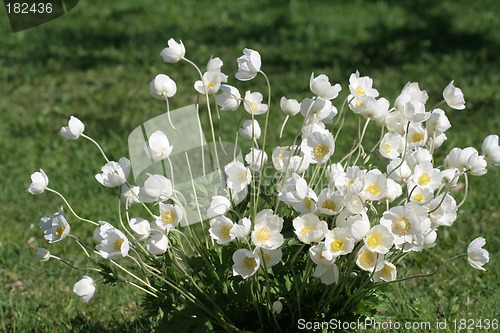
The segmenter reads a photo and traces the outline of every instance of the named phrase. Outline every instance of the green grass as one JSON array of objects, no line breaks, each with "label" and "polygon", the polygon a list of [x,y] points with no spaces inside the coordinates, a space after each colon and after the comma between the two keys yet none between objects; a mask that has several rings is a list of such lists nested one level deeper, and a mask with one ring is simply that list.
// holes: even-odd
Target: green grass
[{"label": "green grass", "polygon": [[[163,105],[149,96],[148,83],[157,73],[165,73],[178,82],[178,93],[171,101],[173,109],[192,103],[196,97],[192,86],[197,74],[186,64],[165,65],[158,54],[171,36],[184,41],[188,57],[203,68],[212,54],[225,60],[223,70],[242,91],[265,86],[262,78],[244,84],[235,81],[236,60],[245,46],[260,51],[265,71],[273,84],[273,102],[269,128],[278,128],[284,118],[277,106],[282,95],[299,99],[309,96],[308,83],[310,72],[324,73],[344,87],[341,97],[346,97],[348,75],[357,69],[373,78],[375,87],[392,102],[407,81],[417,81],[430,95],[429,107],[440,100],[442,90],[453,78],[466,96],[467,110],[448,113],[453,126],[448,133],[449,139],[440,151],[438,161],[453,147],[480,146],[486,134],[499,133],[500,125],[500,73],[498,63],[500,48],[500,21],[496,18],[500,8],[498,1],[416,1],[414,5],[404,5],[399,1],[256,1],[235,2],[186,0],[178,4],[148,0],[140,2],[128,0],[108,3],[83,1],[67,15],[47,24],[13,35],[5,19],[0,22],[0,142],[1,206],[0,266],[0,331],[27,332],[149,331],[149,321],[141,315],[140,294],[127,287],[99,287],[95,301],[85,306],[70,290],[83,273],[71,271],[57,262],[35,263],[34,256],[36,246],[47,246],[37,225],[40,216],[49,216],[63,204],[51,194],[34,197],[25,192],[32,172],[42,167],[50,177],[50,186],[64,193],[81,214],[95,220],[114,221],[117,209],[107,204],[118,192],[98,186],[93,177],[102,165],[101,157],[89,142],[64,142],[57,133],[72,114],[86,122],[86,133],[98,140],[114,159],[127,155],[126,141],[130,131],[145,121],[164,112]],[[410,256],[399,269],[400,276],[432,271],[447,258],[464,251],[471,240],[480,235],[486,236],[491,257],[487,273],[474,270],[463,260],[456,261],[432,278],[413,280],[391,289],[389,306],[381,310],[381,317],[402,321],[434,321],[438,319],[483,318],[500,318],[500,277],[498,259],[500,252],[498,169],[492,169],[483,177],[470,177],[471,192],[454,226],[439,233],[438,244],[435,249]],[[69,240],[49,247],[54,254],[84,265],[76,246]],[[347,151],[356,123],[351,114],[337,149]],[[70,218],[73,231],[91,243],[92,228]],[[240,115],[224,114],[223,133],[232,133]],[[294,135],[293,120],[285,133],[288,138]],[[277,134],[270,137],[270,146],[277,143]],[[2,6],[0,16],[7,17]]]}]

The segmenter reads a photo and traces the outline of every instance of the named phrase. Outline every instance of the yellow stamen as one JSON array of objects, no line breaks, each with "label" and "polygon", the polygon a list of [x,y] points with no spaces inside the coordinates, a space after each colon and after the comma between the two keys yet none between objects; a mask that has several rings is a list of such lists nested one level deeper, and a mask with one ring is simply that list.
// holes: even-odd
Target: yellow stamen
[{"label": "yellow stamen", "polygon": [[385,144],[385,150],[386,154],[389,154],[391,151],[391,146],[389,144]]},{"label": "yellow stamen", "polygon": [[214,82],[211,82],[207,83],[206,87],[209,89],[214,87],[215,85],[215,83]]},{"label": "yellow stamen", "polygon": [[363,251],[360,257],[360,261],[363,265],[368,266],[372,266],[375,261],[375,254],[369,251]]},{"label": "yellow stamen", "polygon": [[171,224],[175,221],[176,217],[176,216],[175,212],[171,211],[164,211],[162,215],[162,220],[164,223]]},{"label": "yellow stamen", "polygon": [[416,132],[411,136],[411,139],[412,143],[417,143],[423,140],[424,136],[424,134]]},{"label": "yellow stamen", "polygon": [[425,186],[429,184],[431,180],[430,174],[424,173],[422,175],[418,177],[418,184],[421,186]]},{"label": "yellow stamen", "polygon": [[245,257],[245,259],[243,261],[244,266],[249,270],[253,270],[257,265],[255,258]]},{"label": "yellow stamen", "polygon": [[413,195],[413,199],[416,201],[420,202],[421,204],[424,200],[424,197],[422,193],[415,193],[417,194]]},{"label": "yellow stamen", "polygon": [[251,108],[254,112],[255,111],[258,109],[258,104],[256,102],[252,102],[251,104]]},{"label": "yellow stamen", "polygon": [[247,181],[247,172],[246,170],[241,172],[238,175],[238,180],[243,183]]},{"label": "yellow stamen", "polygon": [[322,208],[328,209],[334,211],[336,210],[336,205],[334,201],[330,200],[325,200],[322,205]]},{"label": "yellow stamen", "polygon": [[411,222],[405,217],[401,217],[394,222],[392,226],[393,230],[398,234],[402,235],[406,235],[411,227]]},{"label": "yellow stamen", "polygon": [[338,252],[342,250],[345,246],[344,242],[341,240],[335,239],[330,245],[331,251],[334,252]]},{"label": "yellow stamen", "polygon": [[306,209],[311,210],[312,205],[314,201],[312,198],[308,197],[305,200],[304,206],[305,204]]},{"label": "yellow stamen", "polygon": [[329,151],[328,147],[324,144],[317,144],[315,148],[314,149],[315,155],[316,155],[321,158],[322,158],[329,153]]},{"label": "yellow stamen", "polygon": [[378,196],[380,194],[380,190],[375,184],[371,184],[373,185],[369,185],[366,189],[366,193],[367,192],[374,196]]},{"label": "yellow stamen", "polygon": [[361,88],[363,87],[357,86],[359,87],[355,87],[357,88],[355,89],[359,96],[364,96],[366,93],[365,89]]},{"label": "yellow stamen", "polygon": [[230,238],[230,231],[232,228],[232,226],[228,225],[222,227],[220,233],[222,237],[226,238]]},{"label": "yellow stamen", "polygon": [[65,227],[63,226],[59,226],[56,230],[55,235],[57,238],[61,238],[62,235],[65,229]]},{"label": "yellow stamen", "polygon": [[271,234],[268,228],[264,227],[262,227],[256,231],[256,238],[259,243],[261,243],[265,242],[271,238]]},{"label": "yellow stamen", "polygon": [[306,226],[302,228],[301,233],[301,237],[305,237],[305,236],[309,231],[314,230],[316,229],[312,226]]},{"label": "yellow stamen", "polygon": [[379,235],[374,233],[371,233],[367,238],[367,245],[372,248],[375,248],[381,245],[381,239]]},{"label": "yellow stamen", "polygon": [[121,247],[124,241],[124,239],[118,238],[113,244],[113,249],[116,251],[121,251]]}]

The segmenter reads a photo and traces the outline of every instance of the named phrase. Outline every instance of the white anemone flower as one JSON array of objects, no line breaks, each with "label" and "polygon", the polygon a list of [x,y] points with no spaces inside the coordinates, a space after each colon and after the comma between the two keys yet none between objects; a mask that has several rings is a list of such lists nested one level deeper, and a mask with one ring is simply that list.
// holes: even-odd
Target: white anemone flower
[{"label": "white anemone flower", "polygon": [[259,139],[261,135],[261,128],[257,120],[245,120],[242,125],[242,126],[238,131],[240,136],[246,140],[250,140]]},{"label": "white anemone flower", "polygon": [[414,182],[408,182],[407,185],[408,190],[409,188],[410,194],[410,201],[414,201],[419,203],[420,205],[424,205],[428,203],[434,198],[433,193],[433,192],[428,189],[417,186]]},{"label": "white anemone flower", "polygon": [[427,189],[432,192],[439,188],[443,180],[443,176],[438,168],[433,168],[433,165],[429,162],[424,162],[416,165],[414,169],[413,180],[417,186],[423,189]]},{"label": "white anemone flower", "polygon": [[129,175],[131,167],[130,161],[125,157],[121,157],[118,162],[112,161],[105,164],[101,169],[101,173],[95,175],[96,180],[103,185],[107,187],[117,187],[123,185],[126,181]]},{"label": "white anemone flower", "polygon": [[279,194],[279,200],[280,200],[287,204],[291,204],[300,202],[304,200],[308,193],[308,186],[306,180],[297,174],[293,173],[286,181],[283,187],[281,192]]},{"label": "white anemone flower", "polygon": [[482,144],[482,152],[487,163],[492,166],[500,166],[500,155],[499,136],[497,135],[488,135],[484,140]]},{"label": "white anemone flower", "polygon": [[317,204],[318,198],[314,191],[310,188],[308,188],[308,192],[303,200],[295,203],[291,203],[292,207],[297,211],[303,214],[310,213],[315,213],[317,209]]},{"label": "white anemone flower", "polygon": [[381,173],[377,168],[366,173],[363,178],[363,186],[361,191],[359,194],[362,200],[378,201],[384,198],[387,187],[387,180],[386,176]]},{"label": "white anemone flower", "polygon": [[167,98],[173,97],[177,91],[177,87],[175,81],[168,76],[164,74],[158,74],[150,83],[150,92],[151,96],[157,99],[164,100]]},{"label": "white anemone flower", "polygon": [[452,80],[445,89],[444,88],[443,95],[444,99],[449,107],[453,109],[460,110],[466,109],[464,96],[461,89],[457,87],[454,86],[454,81]]},{"label": "white anemone flower", "polygon": [[256,115],[260,115],[266,113],[268,110],[268,105],[262,103],[263,98],[262,94],[258,92],[254,92],[246,91],[243,103],[244,107],[245,110],[250,114]]},{"label": "white anemone flower", "polygon": [[365,245],[359,250],[356,261],[357,266],[363,270],[368,272],[372,272],[380,270],[384,265],[384,255],[374,252],[370,251]]},{"label": "white anemone flower", "polygon": [[361,241],[364,237],[370,230],[370,222],[367,214],[363,211],[359,213],[355,214],[344,208],[337,217],[336,222],[336,226],[347,231],[348,237],[353,238],[356,242]]},{"label": "white anemone flower", "polygon": [[305,117],[307,122],[316,123],[327,119],[328,118],[333,118],[338,112],[335,106],[333,106],[331,101],[320,98],[313,99],[305,98],[300,104],[300,110],[301,114]]},{"label": "white anemone flower", "polygon": [[295,99],[287,99],[287,98],[283,96],[280,101],[280,106],[282,111],[288,116],[293,116],[299,113],[300,111],[300,103]]},{"label": "white anemone flower", "polygon": [[86,304],[93,300],[96,291],[95,282],[91,277],[87,276],[83,276],[83,278],[77,282],[75,284],[73,288],[73,292],[78,296],[82,297],[83,302]]},{"label": "white anemone flower", "polygon": [[237,80],[243,81],[247,81],[252,79],[260,72],[261,64],[261,58],[260,53],[252,49],[245,48],[243,51],[243,55],[237,59],[238,70],[235,76]]},{"label": "white anemone flower", "polygon": [[426,128],[431,138],[434,132],[436,136],[447,131],[452,126],[444,110],[438,108],[431,111],[431,117],[427,120],[426,124]]},{"label": "white anemone flower", "polygon": [[380,143],[379,150],[380,154],[384,157],[388,159],[393,160],[399,157],[403,151],[405,146],[404,141],[404,137],[397,133],[393,133],[387,132],[383,137]]},{"label": "white anemone flower", "polygon": [[394,236],[385,226],[381,225],[377,225],[372,227],[369,232],[365,235],[364,239],[364,243],[368,250],[378,253],[382,254],[386,254],[390,249],[394,243]]},{"label": "white anemone flower", "polygon": [[129,242],[126,236],[119,230],[113,227],[107,222],[103,223],[101,221],[101,226],[96,229],[94,236],[100,243],[96,245],[96,249],[99,254],[105,259],[115,259],[121,257],[126,257],[128,254],[130,246]]},{"label": "white anemone flower", "polygon": [[255,254],[260,258],[260,263],[262,268],[268,269],[274,266],[279,263],[282,259],[282,251],[280,248],[269,250],[271,249],[268,249],[256,247],[253,252]]},{"label": "white anemone flower", "polygon": [[250,219],[244,217],[237,222],[239,223],[235,223],[233,227],[231,228],[230,232],[230,236],[236,238],[240,240],[245,238],[250,232],[252,223]]},{"label": "white anemone flower", "polygon": [[36,254],[35,259],[40,262],[45,262],[49,260],[52,256],[48,250],[49,249],[37,247],[37,250]]},{"label": "white anemone flower", "polygon": [[251,170],[256,171],[258,171],[265,167],[266,162],[267,164],[268,157],[266,152],[256,148],[250,148],[250,152],[245,156],[245,160]]},{"label": "white anemone flower", "polygon": [[397,274],[397,270],[394,264],[391,263],[387,261],[384,261],[384,266],[379,270],[374,273],[372,279],[375,282],[382,280],[387,282],[394,281],[396,278]]},{"label": "white anemone flower", "polygon": [[331,85],[329,79],[326,75],[322,74],[316,77],[315,77],[313,72],[310,77],[309,86],[310,84],[310,90],[319,97],[326,100],[330,100],[336,98],[341,90],[340,84]]},{"label": "white anemone flower", "polygon": [[155,225],[162,230],[170,230],[176,227],[183,217],[183,215],[181,207],[177,205],[169,204],[159,203],[159,208],[160,216],[157,217],[155,221]]},{"label": "white anemone flower", "polygon": [[389,178],[387,180],[387,188],[383,199],[389,201],[387,202],[392,202],[403,194],[402,186],[393,180]]},{"label": "white anemone flower", "polygon": [[134,217],[129,219],[129,225],[130,227],[137,236],[137,237],[134,242],[139,242],[144,240],[148,238],[150,236],[151,230],[151,226],[149,221],[144,219],[140,217]]},{"label": "white anemone flower", "polygon": [[159,230],[152,230],[150,237],[147,239],[146,244],[146,250],[150,253],[156,255],[160,255],[166,252],[170,243],[167,236],[161,231]]},{"label": "white anemone flower", "polygon": [[146,153],[150,159],[156,162],[163,160],[169,157],[172,152],[173,148],[168,139],[165,133],[161,131],[156,131],[152,133],[148,140],[144,145],[144,149]]},{"label": "white anemone flower", "polygon": [[334,263],[328,266],[324,265],[320,265],[316,266],[314,273],[314,277],[320,278],[321,282],[326,285],[330,285],[338,282],[339,278],[340,275],[338,266]]},{"label": "white anemone flower", "polygon": [[229,85],[221,85],[219,89],[223,92],[216,96],[216,103],[221,107],[220,111],[236,111],[239,106],[241,102],[241,96],[237,88]]},{"label": "white anemone flower", "polygon": [[228,200],[225,196],[221,196],[215,195],[217,196],[213,196],[211,202],[210,206],[207,210],[207,217],[210,219],[216,217],[214,216],[218,216],[226,214],[229,210],[231,206],[231,203],[229,199]]},{"label": "white anemone flower", "polygon": [[424,127],[419,123],[411,123],[407,134],[407,138],[408,146],[412,148],[415,148],[424,146],[427,141],[428,137],[428,134]]},{"label": "white anemone flower", "polygon": [[144,183],[143,187],[140,188],[139,194],[139,198],[144,202],[162,202],[167,200],[172,197],[173,191],[172,182],[164,176],[159,174],[150,174]]},{"label": "white anemone flower", "polygon": [[223,65],[223,61],[218,57],[214,57],[216,58],[211,57],[207,64],[207,72],[220,72]]},{"label": "white anemone flower", "polygon": [[354,239],[349,237],[348,233],[345,229],[336,227],[332,230],[328,230],[325,234],[325,246],[323,250],[322,255],[327,259],[331,259],[339,256],[344,255],[351,253],[354,248]]},{"label": "white anemone flower", "polygon": [[319,242],[323,240],[326,232],[328,231],[328,225],[325,221],[321,221],[318,216],[309,213],[295,218],[293,221],[294,232],[300,241],[306,244],[309,244],[313,242]]},{"label": "white anemone flower", "polygon": [[82,134],[85,128],[85,125],[77,118],[71,115],[67,126],[61,128],[60,133],[60,134],[64,139],[71,140],[77,140]]},{"label": "white anemone flower", "polygon": [[60,241],[67,237],[70,232],[70,226],[66,219],[62,207],[61,210],[57,212],[50,217],[43,217],[39,222],[39,227],[44,230],[44,238],[51,243],[59,242]]},{"label": "white anemone flower", "polygon": [[277,301],[273,302],[272,307],[272,312],[276,314],[280,314],[281,313],[283,309],[283,305],[281,301],[278,299]]},{"label": "white anemone flower", "polygon": [[226,217],[221,215],[222,216],[217,216],[211,219],[210,222],[209,234],[218,244],[223,245],[228,243],[232,241],[236,238],[235,235],[230,233],[230,232],[234,225],[233,221]]},{"label": "white anemone flower", "polygon": [[234,161],[226,165],[224,169],[227,176],[227,186],[231,189],[240,192],[244,190],[250,183],[252,179],[252,176],[249,168],[245,167],[240,161]]},{"label": "white anemone flower", "polygon": [[134,205],[140,203],[139,197],[140,187],[138,186],[134,186],[126,184],[122,184],[121,195],[121,199],[129,206]]},{"label": "white anemone flower", "polygon": [[432,223],[436,226],[452,226],[454,222],[457,218],[457,213],[458,207],[454,198],[450,194],[446,193],[446,195],[442,193],[431,201],[430,200],[429,207],[429,217]]},{"label": "white anemone flower", "polygon": [[339,192],[334,191],[330,188],[324,188],[318,196],[318,208],[319,212],[327,215],[331,215],[338,214],[344,206],[344,195]]},{"label": "white anemone flower", "polygon": [[232,267],[233,271],[233,276],[239,275],[246,279],[254,275],[258,271],[260,264],[260,257],[256,254],[246,249],[237,249],[233,254],[232,258],[234,263]]},{"label": "white anemone flower", "polygon": [[254,226],[251,236],[252,241],[255,246],[271,250],[278,248],[282,245],[284,241],[284,237],[281,233],[283,226],[283,219],[277,215],[275,215],[271,209],[265,209],[256,214]]},{"label": "white anemone flower", "polygon": [[417,102],[408,102],[404,105],[403,110],[403,114],[406,119],[413,123],[421,123],[428,120],[431,116],[431,114],[430,113],[425,111],[425,106],[423,103]]},{"label": "white anemone flower", "polygon": [[324,242],[320,242],[320,243],[314,245],[309,248],[308,252],[311,259],[316,265],[328,266],[332,265],[335,261],[337,257],[335,257],[328,259],[323,256],[322,253],[325,247],[325,243]]},{"label": "white anemone flower", "polygon": [[29,187],[26,191],[34,195],[37,195],[43,193],[48,186],[49,180],[47,176],[41,168],[39,172],[34,172],[31,176],[31,181],[32,181]]},{"label": "white anemone flower", "polygon": [[348,179],[347,181],[346,173],[341,163],[332,163],[326,167],[325,173],[327,178],[329,179],[329,183],[331,187],[340,188],[346,186]]},{"label": "white anemone flower", "polygon": [[194,86],[195,90],[201,94],[216,94],[219,90],[222,83],[227,81],[227,77],[223,74],[219,72],[213,71],[207,71],[202,76],[202,80],[195,81]]},{"label": "white anemone flower", "polygon": [[394,235],[394,243],[397,248],[403,248],[403,252],[414,250],[420,250],[424,239],[423,226],[423,222],[417,213],[411,203],[404,206],[396,206],[383,213],[383,215],[380,219],[380,225],[385,227]]},{"label": "white anemone flower", "polygon": [[313,132],[310,137],[303,140],[301,144],[301,148],[307,161],[312,164],[323,164],[327,162],[334,152],[335,148],[335,144],[333,135],[329,132]]},{"label": "white anemone flower", "polygon": [[304,157],[302,151],[296,146],[284,147],[278,146],[273,150],[272,157],[272,161],[275,168],[278,172],[295,173],[299,174],[306,171],[310,164]]},{"label": "white anemone flower", "polygon": [[480,270],[485,271],[486,269],[482,267],[484,265],[489,262],[489,254],[487,250],[483,249],[483,247],[486,243],[486,240],[482,237],[478,237],[472,241],[469,245],[467,249],[468,263],[474,268]]},{"label": "white anemone flower", "polygon": [[396,99],[394,104],[397,111],[403,111],[404,105],[409,102],[417,102],[425,104],[428,99],[428,93],[424,90],[420,90],[418,82],[408,82],[403,88],[400,94]]},{"label": "white anemone flower", "polygon": [[349,80],[349,89],[352,97],[364,97],[366,96],[374,98],[379,96],[379,92],[373,88],[372,89],[373,81],[370,77],[366,76],[361,77],[359,71],[355,71],[357,72],[351,74]]},{"label": "white anemone flower", "polygon": [[178,62],[182,59],[184,58],[186,52],[185,47],[182,41],[177,42],[172,38],[170,38],[167,43],[168,43],[168,47],[163,49],[160,54],[165,62],[170,63],[174,63]]}]

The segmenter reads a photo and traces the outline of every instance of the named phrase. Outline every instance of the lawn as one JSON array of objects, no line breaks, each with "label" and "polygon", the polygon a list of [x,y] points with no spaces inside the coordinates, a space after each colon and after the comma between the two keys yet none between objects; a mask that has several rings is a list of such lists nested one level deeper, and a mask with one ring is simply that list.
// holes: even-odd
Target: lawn
[{"label": "lawn", "polygon": [[[148,83],[158,73],[168,74],[178,83],[177,95],[171,100],[172,109],[193,103],[197,96],[192,86],[198,75],[188,64],[164,64],[159,54],[169,38],[182,39],[187,49],[186,57],[204,67],[210,56],[218,56],[225,62],[223,70],[241,91],[263,87],[264,81],[235,82],[236,60],[245,46],[257,50],[262,54],[263,67],[273,86],[270,129],[279,128],[285,116],[279,110],[279,98],[284,95],[298,99],[310,96],[308,83],[311,72],[327,74],[332,81],[342,83],[343,90],[335,105],[340,108],[340,100],[348,95],[347,78],[356,70],[373,78],[375,87],[392,102],[407,82],[418,82],[430,95],[429,106],[439,102],[444,87],[452,80],[463,90],[467,103],[467,109],[448,113],[452,126],[447,134],[449,139],[439,151],[438,162],[454,147],[480,146],[486,134],[500,134],[500,68],[498,58],[500,51],[500,2],[491,0],[473,1],[318,1],[196,1],[169,2],[124,0],[110,2],[82,1],[66,15],[42,26],[12,34],[3,7],[0,11],[0,102],[0,172],[3,176],[0,189],[0,332],[150,332],[150,323],[141,310],[141,294],[129,287],[99,287],[95,301],[86,305],[70,291],[83,272],[72,271],[58,262],[37,263],[34,258],[36,248],[47,246],[38,225],[39,217],[52,215],[63,203],[49,192],[35,198],[24,191],[30,184],[30,174],[42,167],[48,175],[51,187],[65,194],[81,214],[95,220],[113,220],[117,209],[108,205],[118,194],[97,184],[94,179],[103,163],[98,151],[88,141],[63,141],[58,132],[72,114],[85,121],[87,134],[98,140],[113,160],[128,155],[127,140],[129,132],[144,122],[164,112],[164,105],[150,96]],[[451,256],[465,252],[469,242],[477,236],[485,235],[491,259],[486,272],[474,271],[464,259],[456,261],[431,278],[411,280],[390,288],[389,303],[379,311],[380,318],[400,322],[500,318],[500,269],[499,183],[500,171],[497,167],[482,177],[470,177],[470,193],[454,226],[441,232],[435,249],[411,255],[397,271],[402,276],[430,272]],[[73,242],[62,242],[50,247],[52,253],[82,265],[82,255]],[[347,151],[352,142],[350,134],[357,129],[357,118],[351,113],[347,117],[346,129],[338,144],[338,151]],[[92,227],[72,219],[72,227],[82,238],[92,242]],[[223,133],[232,133],[240,117],[235,115],[222,126]],[[295,133],[292,126],[288,126],[284,136],[291,138]],[[270,137],[269,146],[277,145],[277,134]],[[371,127],[368,138],[375,137],[379,130]]]}]

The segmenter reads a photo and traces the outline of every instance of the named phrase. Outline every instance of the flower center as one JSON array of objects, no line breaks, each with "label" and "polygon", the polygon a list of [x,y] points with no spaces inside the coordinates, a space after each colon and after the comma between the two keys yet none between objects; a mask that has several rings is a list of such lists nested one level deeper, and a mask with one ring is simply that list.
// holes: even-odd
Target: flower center
[{"label": "flower center", "polygon": [[215,83],[213,82],[208,82],[206,86],[208,89],[213,88],[215,85]]},{"label": "flower center", "polygon": [[257,265],[255,258],[245,257],[245,259],[243,261],[244,266],[249,270],[253,270]]},{"label": "flower center", "polygon": [[385,150],[386,154],[389,154],[391,151],[391,146],[389,144],[385,144]]},{"label": "flower center", "polygon": [[336,210],[336,205],[334,201],[330,200],[325,200],[322,205],[322,208],[328,209],[334,211]]},{"label": "flower center", "polygon": [[220,233],[222,236],[222,237],[226,238],[230,238],[230,231],[232,228],[232,226],[228,225],[222,227]]},{"label": "flower center", "polygon": [[366,93],[365,89],[361,88],[363,87],[358,86],[357,88],[356,86],[356,92],[357,92],[359,96],[364,96]]},{"label": "flower center", "polygon": [[55,234],[55,235],[57,238],[61,238],[62,235],[65,229],[65,227],[64,226],[60,226],[56,229]]},{"label": "flower center", "polygon": [[426,173],[424,173],[418,177],[418,181],[419,185],[424,186],[428,185],[430,183],[431,179],[430,175]]},{"label": "flower center", "polygon": [[330,245],[331,251],[334,252],[338,252],[342,250],[345,246],[344,242],[341,240],[335,239]]},{"label": "flower center", "polygon": [[360,257],[360,261],[363,265],[367,266],[371,266],[375,261],[375,257],[374,253],[367,251],[363,251],[363,252]]},{"label": "flower center", "polygon": [[113,249],[116,251],[121,251],[121,245],[123,244],[124,240],[125,239],[118,238],[113,244]]},{"label": "flower center", "polygon": [[313,200],[312,198],[308,197],[305,200],[304,207],[305,205],[306,209],[311,210],[312,205],[314,201]]},{"label": "flower center", "polygon": [[360,101],[358,103],[357,101],[354,105],[355,109],[356,108],[363,106],[364,106],[364,102]]},{"label": "flower center", "polygon": [[391,272],[392,272],[392,268],[388,265],[384,265],[384,266],[381,270],[381,275],[385,276],[387,276],[385,277],[390,276]]},{"label": "flower center", "polygon": [[420,202],[418,203],[422,203],[424,201],[424,197],[422,193],[416,193],[413,197],[414,200]]},{"label": "flower center", "polygon": [[315,155],[316,155],[321,158],[323,158],[327,153],[328,155],[329,151],[328,147],[324,144],[317,144],[315,148],[314,149]]},{"label": "flower center", "polygon": [[408,232],[411,226],[411,222],[405,217],[400,217],[402,218],[398,218],[393,224],[393,230],[398,234],[402,235],[406,235]]},{"label": "flower center", "polygon": [[247,180],[247,172],[245,171],[243,171],[238,174],[238,180],[242,183],[246,182]]},{"label": "flower center", "polygon": [[416,132],[411,136],[411,139],[412,143],[416,143],[422,141],[424,137],[424,135],[422,133]]},{"label": "flower center", "polygon": [[349,179],[346,185],[347,189],[348,188],[353,184],[355,180],[353,179]]},{"label": "flower center", "polygon": [[379,188],[374,184],[371,185],[370,185],[366,188],[366,192],[367,192],[374,196],[378,196],[380,192]]},{"label": "flower center", "polygon": [[167,211],[162,214],[162,220],[164,223],[171,224],[173,223],[176,217],[176,216],[175,212],[171,211]]},{"label": "flower center", "polygon": [[256,233],[256,237],[258,242],[265,242],[271,238],[271,234],[268,228],[263,227],[259,229],[258,229]]},{"label": "flower center", "polygon": [[312,226],[306,226],[302,228],[301,233],[301,237],[305,237],[308,232],[312,230],[314,230],[316,229]]},{"label": "flower center", "polygon": [[372,233],[367,238],[367,245],[372,248],[375,248],[381,245],[381,240],[379,235],[378,234]]},{"label": "flower center", "polygon": [[255,111],[258,109],[258,104],[256,102],[252,102],[251,104],[251,108],[254,112]]}]

